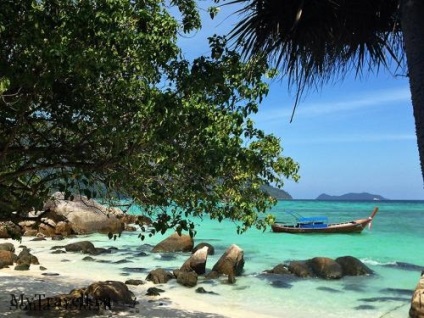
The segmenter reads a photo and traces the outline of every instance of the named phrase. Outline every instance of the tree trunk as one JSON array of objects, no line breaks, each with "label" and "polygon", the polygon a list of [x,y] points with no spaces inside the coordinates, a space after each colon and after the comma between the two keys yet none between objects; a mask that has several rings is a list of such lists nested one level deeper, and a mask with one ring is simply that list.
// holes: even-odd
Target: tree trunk
[{"label": "tree trunk", "polygon": [[403,34],[409,74],[409,78],[413,110],[415,120],[417,140],[422,175],[424,180],[424,0],[401,0],[401,26]]}]

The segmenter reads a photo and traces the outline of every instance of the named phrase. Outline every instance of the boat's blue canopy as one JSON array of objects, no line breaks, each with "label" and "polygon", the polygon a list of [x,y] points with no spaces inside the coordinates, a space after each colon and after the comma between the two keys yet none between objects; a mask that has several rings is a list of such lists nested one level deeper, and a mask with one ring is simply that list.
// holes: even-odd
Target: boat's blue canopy
[{"label": "boat's blue canopy", "polygon": [[314,223],[321,224],[328,224],[328,217],[324,216],[317,216],[305,217],[295,212],[291,211],[286,211],[287,214],[289,214],[295,218],[297,223],[300,224],[316,224]]},{"label": "boat's blue canopy", "polygon": [[324,216],[316,216],[314,217],[301,217],[297,219],[298,223],[322,223],[327,224],[328,222],[328,217]]}]

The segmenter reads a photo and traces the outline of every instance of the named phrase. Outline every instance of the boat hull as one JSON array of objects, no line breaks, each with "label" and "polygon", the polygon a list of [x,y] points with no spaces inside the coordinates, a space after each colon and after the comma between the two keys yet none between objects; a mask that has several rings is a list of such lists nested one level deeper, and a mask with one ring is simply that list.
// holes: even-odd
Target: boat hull
[{"label": "boat hull", "polygon": [[365,219],[361,219],[348,222],[339,223],[335,224],[330,224],[326,227],[314,228],[302,227],[298,227],[295,225],[287,225],[279,223],[272,224],[272,231],[278,233],[290,233],[294,234],[301,233],[323,233],[321,234],[330,233],[360,233],[364,230],[367,225],[369,225],[372,220],[370,217]]}]

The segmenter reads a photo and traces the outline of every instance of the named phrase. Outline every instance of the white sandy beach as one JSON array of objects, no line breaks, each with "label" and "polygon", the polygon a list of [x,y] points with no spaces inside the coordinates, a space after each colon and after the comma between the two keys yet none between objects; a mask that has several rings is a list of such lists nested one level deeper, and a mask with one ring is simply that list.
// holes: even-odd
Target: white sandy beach
[{"label": "white sandy beach", "polygon": [[[51,254],[51,247],[82,240],[88,238],[78,238],[61,241],[54,241],[50,239],[43,241],[32,241],[33,237],[23,237],[22,242],[7,240],[0,240],[0,242],[13,242],[18,255],[21,245],[30,248],[32,254],[38,258],[40,265],[32,265],[28,271],[16,271],[13,266],[0,270],[0,312],[4,315],[10,317],[24,317],[34,315],[34,313],[9,308],[13,293],[18,298],[21,293],[31,298],[33,294],[44,294],[48,297],[63,293],[69,293],[72,289],[85,287],[94,282],[98,281],[115,280],[124,282],[129,278],[114,274],[107,270],[108,264],[100,262],[86,262],[81,259],[87,255],[77,253]],[[146,281],[145,284],[136,286],[131,285],[127,286],[136,296],[138,303],[134,308],[130,308],[125,312],[105,312],[96,314],[106,317],[117,315],[128,317],[212,317],[230,317],[239,318],[252,316],[252,312],[242,308],[238,305],[234,305],[229,301],[221,299],[218,306],[216,300],[217,295],[197,294],[194,288],[189,288],[173,283],[155,285],[151,282]],[[166,291],[159,296],[146,296],[146,290],[151,287],[157,287]],[[274,316],[258,313],[253,316],[266,318]],[[146,275],[141,273],[138,277],[130,277],[145,281]],[[40,266],[47,269],[41,271]]]}]

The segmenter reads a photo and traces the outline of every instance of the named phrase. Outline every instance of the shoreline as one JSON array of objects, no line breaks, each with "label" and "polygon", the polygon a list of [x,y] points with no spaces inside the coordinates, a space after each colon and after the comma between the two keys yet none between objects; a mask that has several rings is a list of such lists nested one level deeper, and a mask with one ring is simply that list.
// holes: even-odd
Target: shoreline
[{"label": "shoreline", "polygon": [[[96,263],[85,263],[79,259],[87,254],[76,253],[54,254],[48,252],[51,247],[77,241],[90,240],[91,235],[56,241],[48,239],[41,241],[31,241],[34,237],[23,237],[21,242],[5,239],[0,239],[0,243],[10,242],[15,245],[15,253],[18,254],[21,246],[25,246],[30,249],[32,254],[38,258],[40,265],[31,265],[29,270],[25,271],[14,270],[14,265],[7,268],[0,269],[0,313],[10,317],[24,317],[39,316],[40,312],[11,308],[12,293],[17,300],[22,293],[27,297],[35,297],[32,295],[43,295],[47,298],[60,294],[68,294],[72,289],[86,287],[93,282],[110,280],[124,282],[130,277],[106,274],[106,278],[97,267],[108,264]],[[195,289],[200,286],[192,288],[181,286],[175,282],[164,284],[156,284],[145,280],[144,274],[140,274],[137,278],[143,280],[145,284],[137,285],[127,285],[129,289],[136,296],[137,304],[132,308],[114,313],[124,317],[160,317],[239,318],[248,317],[252,312],[236,306],[229,308],[225,306],[217,306],[209,302],[210,298],[216,295],[196,294]],[[149,287],[155,287],[165,290],[160,296],[147,296],[146,292]],[[95,317],[110,317],[111,311],[104,312],[98,311]],[[42,312],[42,316],[55,316],[55,310],[51,309],[47,312]],[[255,317],[267,318],[275,316],[269,315],[263,315],[258,312]],[[87,270],[81,271],[81,265]],[[47,269],[41,271],[40,266]],[[79,316],[70,314],[69,317]],[[40,253],[41,247],[44,251]]]},{"label": "shoreline", "polygon": [[[233,224],[229,222],[218,224],[206,221],[198,224],[200,230],[195,243],[208,242],[215,247],[216,253],[207,259],[207,273],[230,244],[236,244],[244,250],[246,262],[243,273],[234,284],[228,284],[225,276],[215,280],[209,280],[200,275],[197,287],[191,288],[179,285],[175,279],[159,286],[149,282],[139,286],[128,286],[140,302],[136,309],[138,313],[127,313],[122,317],[174,317],[178,314],[185,317],[237,318],[254,317],[278,317],[282,315],[292,318],[318,317],[337,318],[343,316],[354,318],[373,318],[377,317],[398,318],[407,317],[412,294],[417,282],[417,265],[424,264],[424,258],[415,251],[416,241],[422,239],[420,231],[412,235],[402,235],[402,244],[398,245],[400,238],[396,233],[404,233],[398,226],[395,233],[391,224],[396,222],[399,209],[397,204],[383,213],[380,221],[375,223],[372,231],[367,231],[359,236],[348,235],[322,236],[290,236],[251,231],[245,235],[236,235]],[[24,288],[34,283],[53,291],[56,284],[60,293],[69,293],[72,288],[86,286],[90,283],[109,280],[124,282],[129,279],[139,279],[145,281],[149,271],[160,267],[168,271],[180,268],[191,253],[151,253],[152,248],[166,237],[159,235],[141,241],[135,232],[126,232],[115,241],[102,234],[81,235],[56,242],[50,238],[44,241],[31,241],[34,237],[23,237],[23,241],[4,240],[0,242],[13,242],[17,255],[21,249],[17,246],[26,245],[47,270],[42,272],[37,265],[31,265],[30,271],[18,272],[12,269],[0,270],[0,287],[6,302],[10,301],[9,291],[1,288],[2,276],[11,275],[7,286],[14,288],[13,276],[23,282],[26,276],[29,281],[20,283]],[[347,277],[341,280],[302,279],[290,282],[279,276],[265,275],[263,271],[288,260],[302,260],[317,256],[336,258],[345,255],[356,256],[378,274],[371,277]],[[110,254],[93,255],[91,261],[82,261],[89,254],[73,253],[53,254],[50,247],[89,240],[97,248],[113,250]],[[421,206],[408,205],[403,208],[409,211],[405,216],[407,222],[403,227],[409,228],[413,227],[422,210]],[[357,214],[357,210],[366,210],[367,206],[353,205],[344,213],[346,217]],[[166,291],[155,297],[146,296],[146,289],[154,286]],[[329,203],[314,203],[318,210],[333,208]],[[41,275],[46,272],[57,273],[61,276],[47,277]],[[211,294],[195,293],[198,287],[202,287]],[[416,265],[409,268],[401,264]],[[300,210],[309,208],[310,204]],[[36,280],[44,280],[43,284]]]}]

